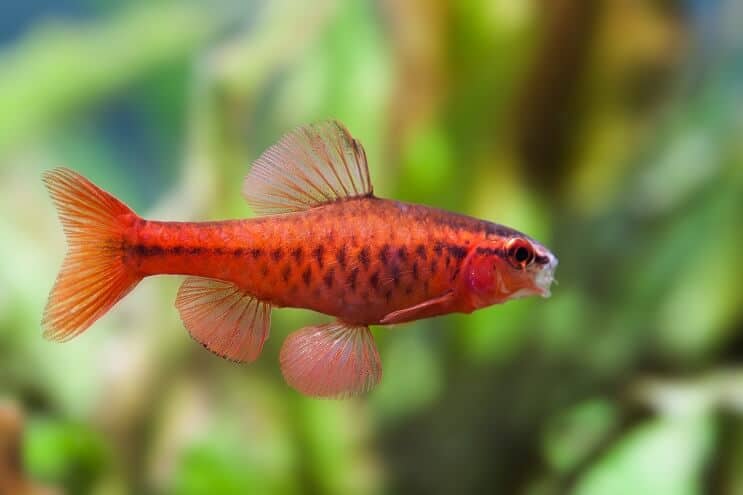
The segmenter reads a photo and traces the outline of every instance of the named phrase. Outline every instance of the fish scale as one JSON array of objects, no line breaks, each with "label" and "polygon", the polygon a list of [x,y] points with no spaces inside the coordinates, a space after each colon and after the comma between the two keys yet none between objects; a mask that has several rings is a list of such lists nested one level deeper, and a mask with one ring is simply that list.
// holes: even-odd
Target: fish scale
[{"label": "fish scale", "polygon": [[[350,323],[378,323],[386,314],[415,305],[449,290],[471,245],[487,238],[493,227],[475,219],[449,218],[456,214],[422,206],[374,198],[349,199],[302,212],[283,215],[272,220],[256,219],[203,223],[140,222],[133,226],[132,242],[124,248],[131,251],[130,264],[144,276],[159,274],[180,274],[204,276],[232,282],[257,298],[276,306],[301,307],[337,316]],[[339,228],[341,221],[364,226],[360,229]]]}]

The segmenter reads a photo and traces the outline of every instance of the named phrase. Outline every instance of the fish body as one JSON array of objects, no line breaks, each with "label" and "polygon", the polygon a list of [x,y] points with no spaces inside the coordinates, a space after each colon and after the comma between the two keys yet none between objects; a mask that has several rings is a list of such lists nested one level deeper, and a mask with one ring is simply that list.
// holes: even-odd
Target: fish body
[{"label": "fish body", "polygon": [[548,296],[557,260],[543,245],[512,228],[425,206],[374,197],[362,146],[339,124],[332,122],[297,129],[263,154],[247,177],[244,194],[262,217],[214,222],[164,222],[144,220],[117,199],[70,170],[56,169],[44,177],[57,206],[71,247],[51,295],[43,321],[47,337],[63,341],[83,331],[146,276],[172,274],[189,276],[180,289],[175,303],[190,334],[215,353],[238,362],[257,359],[269,332],[271,307],[306,308],[336,317],[336,323],[304,328],[287,337],[281,352],[282,370],[288,383],[307,395],[337,397],[367,391],[381,379],[381,364],[368,325],[400,323],[455,312],[469,313],[478,308],[533,294]]},{"label": "fish body", "polygon": [[[192,275],[228,281],[249,291],[255,297],[276,307],[306,308],[337,317],[346,322],[363,325],[378,324],[390,313],[422,303],[457,287],[463,264],[469,253],[478,245],[523,234],[496,224],[424,206],[370,197],[335,202],[305,211],[254,219],[201,223],[155,222],[140,220],[132,225],[132,232],[125,247],[129,267],[143,276],[166,274]],[[468,312],[467,301],[452,297],[451,302],[426,315],[431,316],[457,311]]]}]

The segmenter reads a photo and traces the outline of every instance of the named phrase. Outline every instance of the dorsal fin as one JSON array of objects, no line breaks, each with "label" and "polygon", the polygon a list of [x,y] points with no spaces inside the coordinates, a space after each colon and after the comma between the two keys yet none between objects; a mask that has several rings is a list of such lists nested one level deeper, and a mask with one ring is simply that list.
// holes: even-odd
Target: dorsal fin
[{"label": "dorsal fin", "polygon": [[243,195],[256,213],[265,215],[306,210],[323,204],[354,197],[370,196],[373,192],[364,149],[360,142],[354,139],[343,125],[336,121],[328,121],[297,128],[283,136],[279,142],[266,150],[254,163],[244,182]]}]

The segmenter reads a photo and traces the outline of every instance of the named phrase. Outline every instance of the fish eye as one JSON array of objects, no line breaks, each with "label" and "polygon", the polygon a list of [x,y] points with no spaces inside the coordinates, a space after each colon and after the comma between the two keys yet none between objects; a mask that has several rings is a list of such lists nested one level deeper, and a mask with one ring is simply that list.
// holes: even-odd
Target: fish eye
[{"label": "fish eye", "polygon": [[529,242],[524,239],[516,238],[509,242],[507,250],[507,256],[512,265],[517,268],[524,268],[532,262],[534,258],[534,251]]}]

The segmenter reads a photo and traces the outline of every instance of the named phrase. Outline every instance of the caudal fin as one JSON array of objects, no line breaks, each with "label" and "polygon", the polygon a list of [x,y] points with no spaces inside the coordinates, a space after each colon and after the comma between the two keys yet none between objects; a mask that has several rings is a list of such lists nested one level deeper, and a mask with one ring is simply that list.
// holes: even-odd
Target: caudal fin
[{"label": "caudal fin", "polygon": [[123,259],[124,253],[122,248],[124,231],[135,215],[130,208],[77,173],[65,168],[58,168],[43,173],[43,180],[56,206],[68,243],[68,252],[49,297],[42,320],[45,338],[57,341],[66,341],[81,333],[122,298],[141,280],[140,276],[125,266]]}]

